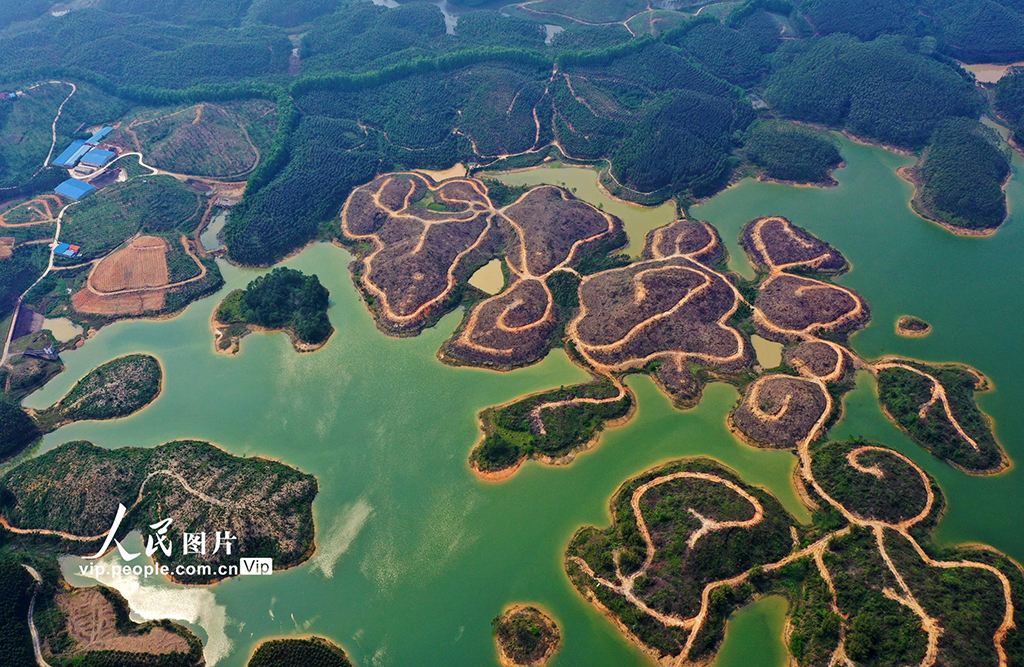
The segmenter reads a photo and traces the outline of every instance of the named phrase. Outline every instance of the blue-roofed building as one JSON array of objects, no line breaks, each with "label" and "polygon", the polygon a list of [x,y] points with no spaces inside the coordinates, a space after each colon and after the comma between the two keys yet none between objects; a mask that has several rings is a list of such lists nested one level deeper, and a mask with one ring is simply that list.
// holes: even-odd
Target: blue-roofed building
[{"label": "blue-roofed building", "polygon": [[75,140],[51,163],[55,165],[66,167],[74,167],[78,160],[72,161],[72,159],[85,145],[85,141],[81,140]]},{"label": "blue-roofed building", "polygon": [[113,127],[104,127],[95,133],[85,142],[91,145],[96,145],[106,137],[109,133],[113,131]]},{"label": "blue-roofed building", "polygon": [[93,148],[82,157],[81,164],[92,167],[102,167],[109,163],[115,156],[114,152],[97,148]]},{"label": "blue-roofed building", "polygon": [[91,194],[97,188],[85,182],[74,178],[68,179],[57,186],[54,191],[75,201],[77,201]]},{"label": "blue-roofed building", "polygon": [[85,154],[89,152],[93,148],[87,144],[85,144],[78,148],[73,155],[69,158],[70,165],[67,166],[73,166],[77,164]]}]

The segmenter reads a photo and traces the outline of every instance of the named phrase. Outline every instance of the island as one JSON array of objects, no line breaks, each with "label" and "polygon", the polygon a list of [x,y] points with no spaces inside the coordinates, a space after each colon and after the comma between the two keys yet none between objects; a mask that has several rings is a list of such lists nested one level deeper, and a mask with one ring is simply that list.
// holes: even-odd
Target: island
[{"label": "island", "polygon": [[493,619],[492,626],[499,654],[499,659],[503,667],[544,667],[558,649],[561,639],[559,630],[555,622],[536,607],[527,605],[514,605],[507,608],[498,616]]},{"label": "island", "polygon": [[44,432],[49,432],[72,422],[90,420],[109,420],[129,416],[141,410],[156,400],[162,390],[163,372],[159,362],[154,356],[143,354],[131,354],[111,360],[94,369],[76,383],[70,392],[51,407],[34,414]]},{"label": "island", "polygon": [[266,640],[259,645],[248,662],[246,667],[283,667],[292,665],[306,667],[352,667],[352,663],[343,649],[325,638],[317,636],[302,638],[289,638]]},{"label": "island", "polygon": [[888,357],[872,365],[877,378],[878,397],[884,411],[910,437],[940,458],[969,473],[996,473],[1009,466],[1009,460],[995,436],[991,421],[977,406],[974,393],[987,391],[990,387],[988,380],[976,370],[960,364],[927,364],[913,360]]},{"label": "island", "polygon": [[287,331],[296,352],[314,351],[325,345],[334,330],[327,316],[330,295],[315,275],[307,276],[299,271],[285,267],[278,267],[269,273],[252,280],[244,290],[234,290],[226,296],[214,313],[215,349],[219,352],[234,354],[238,352],[240,339],[252,331]]},{"label": "island", "polygon": [[898,318],[896,325],[896,334],[906,337],[923,337],[931,333],[932,328],[931,324],[920,318],[910,315],[904,315]]},{"label": "island", "polygon": [[153,524],[172,518],[166,538],[180,547],[183,532],[206,532],[210,541],[217,532],[228,531],[237,538],[230,555],[223,548],[214,554],[211,543],[205,553],[184,553],[177,548],[169,557],[159,551],[153,555],[173,570],[183,568],[172,578],[187,584],[205,584],[231,576],[240,556],[273,558],[275,569],[290,568],[307,560],[315,550],[312,502],[319,489],[315,478],[281,463],[259,458],[237,458],[207,443],[196,441],[176,441],[153,448],[103,449],[83,440],[65,444],[17,466],[0,477],[0,524],[9,539],[44,553],[94,554],[101,545],[114,520],[118,503],[128,509],[117,535],[119,540],[132,530],[148,531]]},{"label": "island", "polygon": [[1023,658],[1021,645],[1009,636],[1024,589],[1024,576],[1010,559],[989,547],[937,548],[929,538],[945,503],[936,482],[904,455],[872,442],[824,442],[802,448],[798,474],[808,493],[804,501],[814,512],[812,524],[801,525],[766,491],[746,484],[722,464],[703,458],[684,459],[659,466],[626,482],[610,500],[613,523],[609,528],[583,527],[575,534],[566,551],[565,568],[576,588],[656,661],[700,665],[713,657],[723,637],[726,619],[733,610],[765,595],[783,595],[789,600],[787,645],[799,665],[830,664],[848,659],[862,665],[890,659],[896,664],[917,664],[930,656],[946,664],[999,664]]},{"label": "island", "polygon": [[[858,293],[833,281],[848,271],[850,264],[839,250],[782,216],[757,218],[744,225],[739,240],[757,274],[748,281],[727,270],[727,252],[715,228],[704,222],[683,217],[649,232],[639,259],[615,253],[623,239],[621,222],[557,187],[494,188],[502,207],[490,199],[491,182],[461,176],[436,183],[424,174],[399,172],[380,177],[354,191],[341,211],[340,232],[357,257],[350,267],[355,282],[381,330],[395,336],[415,335],[461,303],[466,316],[437,355],[448,363],[506,370],[537,362],[557,345],[593,377],[589,383],[541,391],[480,412],[481,438],[468,456],[472,470],[486,480],[506,480],[529,458],[551,465],[565,464],[596,443],[604,429],[629,420],[636,402],[622,380],[628,374],[647,373],[682,410],[698,404],[705,383],[716,379],[734,384],[743,396],[728,420],[733,433],[752,445],[795,449],[819,439],[840,416],[842,395],[853,387],[852,371],[858,367],[882,373],[886,363],[862,360],[849,348],[848,337],[870,321],[870,307]],[[511,277],[502,291],[491,296],[467,287],[475,270],[496,259],[505,261]],[[783,366],[766,371],[755,365],[751,334],[785,345]]]}]

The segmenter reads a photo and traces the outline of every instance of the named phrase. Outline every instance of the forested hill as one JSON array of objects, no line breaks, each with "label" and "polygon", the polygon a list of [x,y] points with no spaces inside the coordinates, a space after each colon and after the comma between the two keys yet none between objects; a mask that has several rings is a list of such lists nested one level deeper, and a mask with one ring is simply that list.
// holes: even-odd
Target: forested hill
[{"label": "forested hill", "polygon": [[[408,2],[391,9],[363,0],[104,0],[56,16],[37,2],[0,0],[0,91],[54,78],[78,82],[81,91],[70,103],[58,128],[62,142],[84,123],[113,123],[138,108],[257,98],[277,103],[277,128],[224,232],[230,258],[245,264],[269,265],[308,241],[334,234],[330,224],[350,189],[387,170],[448,167],[458,161],[511,167],[533,165],[548,157],[601,165],[603,186],[619,196],[650,205],[674,197],[685,206],[725,187],[749,159],[757,171],[817,180],[838,162],[828,145],[775,124],[772,135],[747,130],[757,118],[806,120],[910,149],[921,150],[944,119],[978,117],[986,102],[951,58],[1024,57],[1016,25],[1020,0],[755,0],[703,10],[697,1],[679,11],[648,10],[644,3],[586,0],[479,8],[473,0],[454,1],[456,25],[432,2]],[[10,147],[0,147],[0,180],[19,185],[21,194],[53,187],[54,169],[29,182],[38,162],[13,160]],[[0,128],[10,135],[13,105],[0,103]],[[819,152],[807,165],[785,169],[808,146]]]}]

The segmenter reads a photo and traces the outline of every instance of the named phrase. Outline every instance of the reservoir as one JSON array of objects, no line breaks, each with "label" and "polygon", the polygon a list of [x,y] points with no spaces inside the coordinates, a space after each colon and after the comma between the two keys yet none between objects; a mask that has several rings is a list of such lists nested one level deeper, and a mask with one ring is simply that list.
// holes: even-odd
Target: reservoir
[{"label": "reservoir", "polygon": [[[564,468],[528,463],[510,481],[485,483],[471,474],[466,458],[479,437],[477,411],[529,393],[587,380],[559,349],[534,366],[507,373],[443,365],[434,355],[463,316],[455,311],[415,338],[390,338],[378,331],[347,274],[350,255],[334,245],[316,243],[284,264],[318,276],[331,293],[330,319],[337,332],[319,352],[297,355],[284,334],[250,334],[235,357],[215,354],[208,320],[222,297],[261,273],[221,264],[225,288],[170,320],[121,322],[102,329],[80,349],[62,354],[68,369],[25,402],[30,407],[48,407],[92,368],[119,355],[141,351],[159,356],[165,369],[165,391],[152,406],[127,420],[72,424],[46,436],[36,453],[82,438],[104,447],[151,447],[174,439],[206,439],[236,455],[275,458],[316,476],[321,490],[314,504],[318,553],[304,565],[265,577],[240,577],[198,590],[147,581],[166,592],[169,608],[217,645],[208,662],[225,667],[242,667],[262,637],[321,634],[341,644],[359,666],[477,667],[497,664],[489,622],[509,603],[531,602],[551,611],[565,638],[552,667],[621,667],[654,665],[574,590],[562,568],[563,551],[579,525],[609,525],[608,501],[622,482],[659,463],[683,456],[711,456],[736,470],[746,482],[767,488],[802,521],[810,519],[789,482],[796,460],[790,452],[754,449],[731,437],[724,420],[739,398],[735,389],[722,383],[708,385],[698,408],[677,411],[646,376],[626,380],[638,398],[638,413],[627,425],[607,432],[600,445]],[[717,226],[731,254],[730,267],[751,271],[737,240],[742,225],[756,217],[782,214],[844,252],[853,269],[836,281],[857,291],[872,305],[872,324],[851,339],[855,351],[869,359],[888,354],[969,363],[990,377],[996,390],[978,397],[1012,460],[1024,458],[1024,419],[1018,407],[1024,396],[1024,354],[1014,333],[1024,329],[1019,290],[1024,281],[1024,196],[1018,156],[1008,190],[1012,218],[991,238],[960,238],[915,215],[909,205],[913,188],[894,173],[912,160],[841,139],[845,168],[835,173],[839,188],[803,188],[745,180],[689,212]],[[879,410],[872,377],[860,372],[833,437],[861,436],[896,447],[937,478],[949,505],[936,533],[939,543],[984,542],[1024,561],[1024,483],[1018,466],[999,476],[971,477],[935,459],[896,429]],[[762,600],[732,616],[718,667],[783,665],[781,630],[787,604],[778,597]],[[625,220],[632,254],[640,253],[645,232],[676,217],[672,203],[652,210],[613,200],[598,189],[594,170],[564,166],[502,175],[509,183],[560,183]],[[890,323],[910,311],[936,327],[927,338],[899,338]],[[140,603],[136,615],[158,613]],[[139,583],[117,582],[127,590]]]}]

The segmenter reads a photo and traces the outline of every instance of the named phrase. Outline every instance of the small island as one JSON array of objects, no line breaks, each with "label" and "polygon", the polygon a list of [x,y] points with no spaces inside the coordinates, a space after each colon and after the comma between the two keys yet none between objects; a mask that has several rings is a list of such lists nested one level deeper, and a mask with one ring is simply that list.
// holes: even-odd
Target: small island
[{"label": "small island", "polygon": [[131,354],[110,361],[92,370],[75,385],[70,392],[53,406],[36,414],[36,419],[44,432],[50,432],[68,423],[90,420],[106,420],[126,417],[137,412],[155,401],[161,391],[163,374],[159,361],[153,356],[144,354]]},{"label": "small island", "polygon": [[288,333],[296,352],[313,352],[325,345],[334,330],[327,315],[329,292],[321,284],[316,275],[307,276],[298,270],[280,267],[251,281],[244,290],[235,290],[228,294],[214,313],[215,350],[228,354],[238,353],[240,339],[252,331],[284,331]]},{"label": "small island", "polygon": [[560,645],[561,636],[556,623],[534,606],[513,605],[492,621],[492,625],[502,667],[542,667],[547,664]]},{"label": "small island", "polygon": [[265,641],[259,645],[248,662],[247,667],[284,667],[288,666],[317,667],[352,667],[352,663],[343,649],[330,641],[318,636],[301,638],[276,639]]},{"label": "small island", "polygon": [[634,402],[630,393],[608,379],[539,393],[519,399],[507,404],[486,409],[479,416],[484,437],[470,454],[470,465],[479,477],[492,480],[504,479],[513,474],[526,459],[533,458],[548,464],[567,463],[597,440],[605,427],[628,420]]},{"label": "small island", "polygon": [[923,337],[928,335],[932,331],[932,326],[924,320],[911,315],[903,315],[896,321],[896,334],[906,337]]}]

